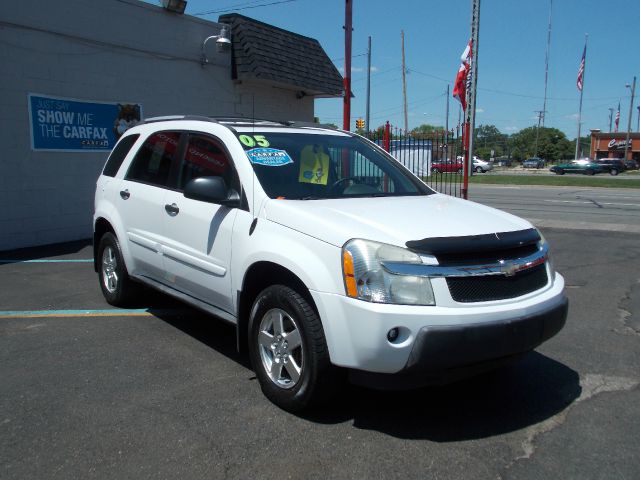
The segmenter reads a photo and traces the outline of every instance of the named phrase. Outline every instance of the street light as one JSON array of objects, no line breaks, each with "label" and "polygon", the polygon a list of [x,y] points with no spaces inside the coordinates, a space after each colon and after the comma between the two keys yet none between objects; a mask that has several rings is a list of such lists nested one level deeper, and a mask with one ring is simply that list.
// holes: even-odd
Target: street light
[{"label": "street light", "polygon": [[631,120],[633,109],[633,105],[635,92],[636,80],[636,76],[634,76],[632,85],[626,84],[626,88],[631,88],[631,96],[629,112],[628,125],[626,138],[624,154],[623,161],[627,161],[627,155],[629,148],[630,138],[631,124]]}]

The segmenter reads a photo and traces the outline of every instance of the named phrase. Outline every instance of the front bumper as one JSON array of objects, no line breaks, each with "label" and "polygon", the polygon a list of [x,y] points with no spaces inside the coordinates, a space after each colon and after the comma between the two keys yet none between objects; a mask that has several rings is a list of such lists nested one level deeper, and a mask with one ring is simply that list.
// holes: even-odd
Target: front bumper
[{"label": "front bumper", "polygon": [[[546,290],[507,301],[484,302],[479,304],[457,304],[453,302],[446,306],[415,306],[375,304],[352,299],[339,295],[311,292],[322,320],[331,360],[336,365],[363,372],[387,374],[398,377],[416,374],[428,377],[444,372],[495,362],[531,350],[557,333],[565,323],[567,312],[567,300],[564,294],[564,279],[557,274],[554,281]],[[400,334],[396,340],[388,341],[387,334],[391,328],[399,328]]]},{"label": "front bumper", "polygon": [[550,310],[528,317],[471,326],[439,327],[423,327],[418,333],[405,368],[396,374],[384,374],[354,370],[350,372],[351,380],[355,383],[373,388],[388,389],[413,388],[426,385],[447,383],[496,368],[532,350],[559,332],[565,324],[568,308],[566,297],[563,302]]}]

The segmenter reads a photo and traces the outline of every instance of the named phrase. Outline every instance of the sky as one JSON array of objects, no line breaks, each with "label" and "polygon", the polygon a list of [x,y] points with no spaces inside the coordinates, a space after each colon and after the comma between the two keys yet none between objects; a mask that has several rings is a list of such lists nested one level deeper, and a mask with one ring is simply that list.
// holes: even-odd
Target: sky
[{"label": "sky", "polygon": [[[560,129],[571,139],[576,137],[580,94],[576,86],[577,73],[588,33],[582,115],[582,136],[595,127],[608,132],[610,107],[616,112],[620,103],[620,131],[626,131],[631,97],[631,84],[634,76],[640,76],[640,0],[482,0],[480,15],[476,125],[495,125],[502,133],[511,134],[538,123],[538,111],[543,110],[545,69],[549,15],[551,9],[551,33],[545,126]],[[446,116],[446,88],[452,90],[461,55],[470,37],[471,0],[353,0],[352,92],[351,129],[358,117],[365,118],[366,106],[367,41],[372,36],[371,101],[370,105],[371,129],[388,121],[399,128],[404,126],[402,83],[401,30],[404,34],[409,129],[425,124],[444,125]],[[344,74],[344,0],[188,0],[186,13],[215,22],[221,14],[235,12],[318,40],[338,69]],[[342,124],[342,98],[316,100],[315,111],[321,122]],[[449,127],[458,123],[459,103],[450,96]],[[632,131],[637,129],[640,85],[636,85],[632,122]]]}]

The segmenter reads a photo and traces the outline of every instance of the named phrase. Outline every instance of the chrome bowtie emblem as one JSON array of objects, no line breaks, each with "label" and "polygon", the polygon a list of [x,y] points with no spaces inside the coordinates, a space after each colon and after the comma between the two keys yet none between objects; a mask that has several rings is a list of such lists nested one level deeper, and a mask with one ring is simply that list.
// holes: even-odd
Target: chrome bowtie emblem
[{"label": "chrome bowtie emblem", "polygon": [[501,268],[500,270],[505,276],[510,277],[514,276],[517,272],[519,267],[515,264],[511,263],[507,263],[503,260],[499,260],[500,266],[501,264]]}]

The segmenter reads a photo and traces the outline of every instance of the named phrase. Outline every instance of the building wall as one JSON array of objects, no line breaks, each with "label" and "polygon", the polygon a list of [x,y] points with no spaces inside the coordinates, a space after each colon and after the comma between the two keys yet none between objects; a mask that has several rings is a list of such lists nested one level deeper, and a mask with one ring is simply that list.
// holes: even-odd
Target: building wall
[{"label": "building wall", "polygon": [[66,0],[62,2],[44,2],[40,0],[22,0],[3,10],[0,23],[0,117],[3,127],[0,131],[0,201],[4,208],[0,209],[0,250],[4,250],[81,239],[90,237],[95,182],[108,153],[33,151],[31,147],[28,94],[33,93],[96,102],[122,102],[141,103],[144,117],[172,114],[235,116],[313,121],[313,98],[296,99],[295,91],[263,85],[245,85],[232,82],[230,53],[217,53],[213,39],[206,44],[209,64],[201,65],[201,48],[205,37],[219,34],[221,25],[192,17],[170,13],[159,7],[135,0]]}]

